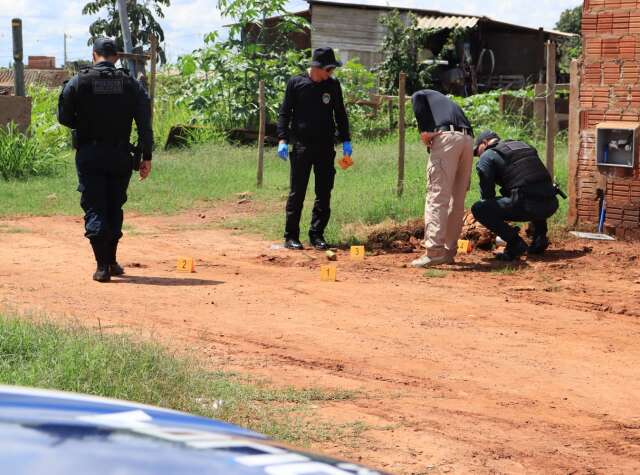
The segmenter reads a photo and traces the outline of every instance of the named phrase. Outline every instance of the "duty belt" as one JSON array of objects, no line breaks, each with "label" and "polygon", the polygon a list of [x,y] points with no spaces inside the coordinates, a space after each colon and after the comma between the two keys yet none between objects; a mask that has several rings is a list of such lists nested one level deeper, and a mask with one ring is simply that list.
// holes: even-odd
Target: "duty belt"
[{"label": "duty belt", "polygon": [[444,126],[440,126],[435,128],[435,132],[460,132],[466,135],[471,135],[471,132],[469,128],[465,127],[460,127],[452,125],[446,125]]}]

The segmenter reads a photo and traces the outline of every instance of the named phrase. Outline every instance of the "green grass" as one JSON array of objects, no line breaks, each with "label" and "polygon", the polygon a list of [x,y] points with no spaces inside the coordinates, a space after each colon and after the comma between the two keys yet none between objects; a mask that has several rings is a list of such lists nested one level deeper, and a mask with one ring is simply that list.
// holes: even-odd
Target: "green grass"
[{"label": "green grass", "polygon": [[491,270],[492,273],[500,275],[511,275],[515,274],[519,272],[519,268],[517,266],[511,265],[505,265],[501,267],[497,267]]},{"label": "green grass", "polygon": [[[237,193],[251,191],[253,199],[262,204],[266,212],[250,218],[226,220],[226,225],[259,233],[271,239],[280,238],[284,224],[284,207],[289,185],[289,165],[276,157],[274,149],[266,148],[264,188],[256,190],[256,147],[238,147],[227,144],[210,143],[195,146],[191,149],[157,154],[151,179],[141,183],[133,178],[126,210],[148,214],[171,214],[202,204],[223,200],[234,200]],[[338,170],[332,202],[332,217],[326,236],[332,242],[357,243],[351,224],[370,225],[387,220],[401,221],[422,216],[426,189],[425,176],[427,154],[414,131],[409,131],[407,143],[405,192],[402,198],[396,198],[397,146],[394,136],[381,141],[355,143],[355,166],[347,171]],[[66,165],[61,176],[32,178],[3,182],[0,188],[0,217],[19,215],[81,215],[75,170],[71,154],[67,154],[64,160]],[[560,183],[564,185],[567,177],[566,146],[561,136],[557,146],[556,173]],[[302,219],[302,232],[305,236],[313,203],[313,181],[312,177]],[[467,207],[479,198],[477,177],[474,173],[470,192],[467,197]],[[552,226],[564,224],[568,202],[562,201],[560,210],[552,219]],[[535,143],[544,157],[544,149]]]},{"label": "green grass", "polygon": [[272,388],[264,381],[252,380],[233,373],[207,370],[194,360],[172,354],[157,344],[134,341],[128,336],[108,334],[76,326],[59,326],[47,321],[0,316],[0,384],[5,384],[63,390],[121,399],[160,406],[224,420],[265,433],[278,439],[304,445],[332,440],[354,443],[363,430],[359,421],[338,426],[312,417],[312,403],[353,399],[357,394],[350,391],[325,391],[317,389]]},{"label": "green grass", "polygon": [[436,269],[429,269],[424,272],[423,276],[427,278],[443,278],[447,276],[447,272],[442,270]]}]

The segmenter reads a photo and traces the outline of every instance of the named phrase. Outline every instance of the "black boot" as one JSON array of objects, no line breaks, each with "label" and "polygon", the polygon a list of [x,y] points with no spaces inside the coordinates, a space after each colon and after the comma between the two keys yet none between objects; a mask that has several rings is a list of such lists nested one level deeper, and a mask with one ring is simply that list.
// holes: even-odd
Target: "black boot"
[{"label": "black boot", "polygon": [[513,261],[518,259],[527,252],[527,245],[521,237],[518,236],[512,240],[508,242],[504,252],[496,255],[496,259],[502,261]]},{"label": "black boot", "polygon": [[550,245],[550,242],[546,235],[534,236],[531,244],[528,249],[528,254],[533,255],[542,255]]},{"label": "black boot", "polygon": [[326,250],[330,247],[329,246],[326,241],[322,235],[310,235],[310,242],[313,247],[318,250]]},{"label": "black boot", "polygon": [[93,276],[93,280],[103,283],[110,282],[111,278],[110,270],[108,265],[98,264],[97,268]]},{"label": "black boot", "polygon": [[97,264],[97,268],[93,276],[93,280],[100,282],[109,282],[111,277],[109,265],[109,255],[110,249],[103,241],[91,240],[91,244]]},{"label": "black boot", "polygon": [[109,262],[109,268],[111,276],[119,276],[124,275],[125,272],[122,266],[117,263],[117,254],[118,240],[116,240],[111,243],[110,247]]},{"label": "black boot", "polygon": [[297,239],[286,239],[284,245],[285,248],[293,250],[302,250],[305,248],[304,247],[301,242]]}]

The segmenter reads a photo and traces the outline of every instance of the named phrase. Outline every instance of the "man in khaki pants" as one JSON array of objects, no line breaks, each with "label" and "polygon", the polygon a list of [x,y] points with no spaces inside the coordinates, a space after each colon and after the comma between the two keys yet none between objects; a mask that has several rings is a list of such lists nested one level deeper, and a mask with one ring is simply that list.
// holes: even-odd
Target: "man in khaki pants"
[{"label": "man in khaki pants", "polygon": [[473,134],[471,124],[460,107],[445,95],[433,90],[424,90],[413,94],[412,101],[422,140],[430,151],[430,157],[427,169],[428,187],[425,209],[425,254],[411,263],[412,267],[428,267],[453,263],[457,250],[457,244],[463,224],[465,197],[469,189],[473,162]]}]

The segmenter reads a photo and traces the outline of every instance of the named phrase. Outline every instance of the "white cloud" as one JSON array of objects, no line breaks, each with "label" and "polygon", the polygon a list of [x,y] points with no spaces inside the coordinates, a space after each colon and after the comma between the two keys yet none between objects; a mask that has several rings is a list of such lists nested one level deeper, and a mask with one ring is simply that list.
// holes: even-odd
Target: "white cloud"
[{"label": "white cloud", "polygon": [[[86,0],[0,0],[0,65],[7,65],[12,58],[11,41],[11,17],[23,18],[24,55],[53,55],[61,63],[63,55],[63,36],[65,32],[69,34],[68,51],[70,59],[90,58],[90,48],[86,45],[89,25],[94,19],[80,14]],[[534,3],[530,0],[430,0],[427,5],[426,0],[359,0],[364,4],[377,4],[441,10],[451,12],[484,15],[500,20],[535,27],[552,28],[563,10],[578,5],[580,0],[538,0]],[[166,34],[166,45],[170,58],[175,59],[178,55],[188,52],[201,45],[204,34],[221,28],[224,22],[215,6],[215,0],[173,0],[171,6],[165,10],[165,17],[161,22]],[[301,0],[294,0],[290,2],[291,9],[300,10],[307,4]]]}]

